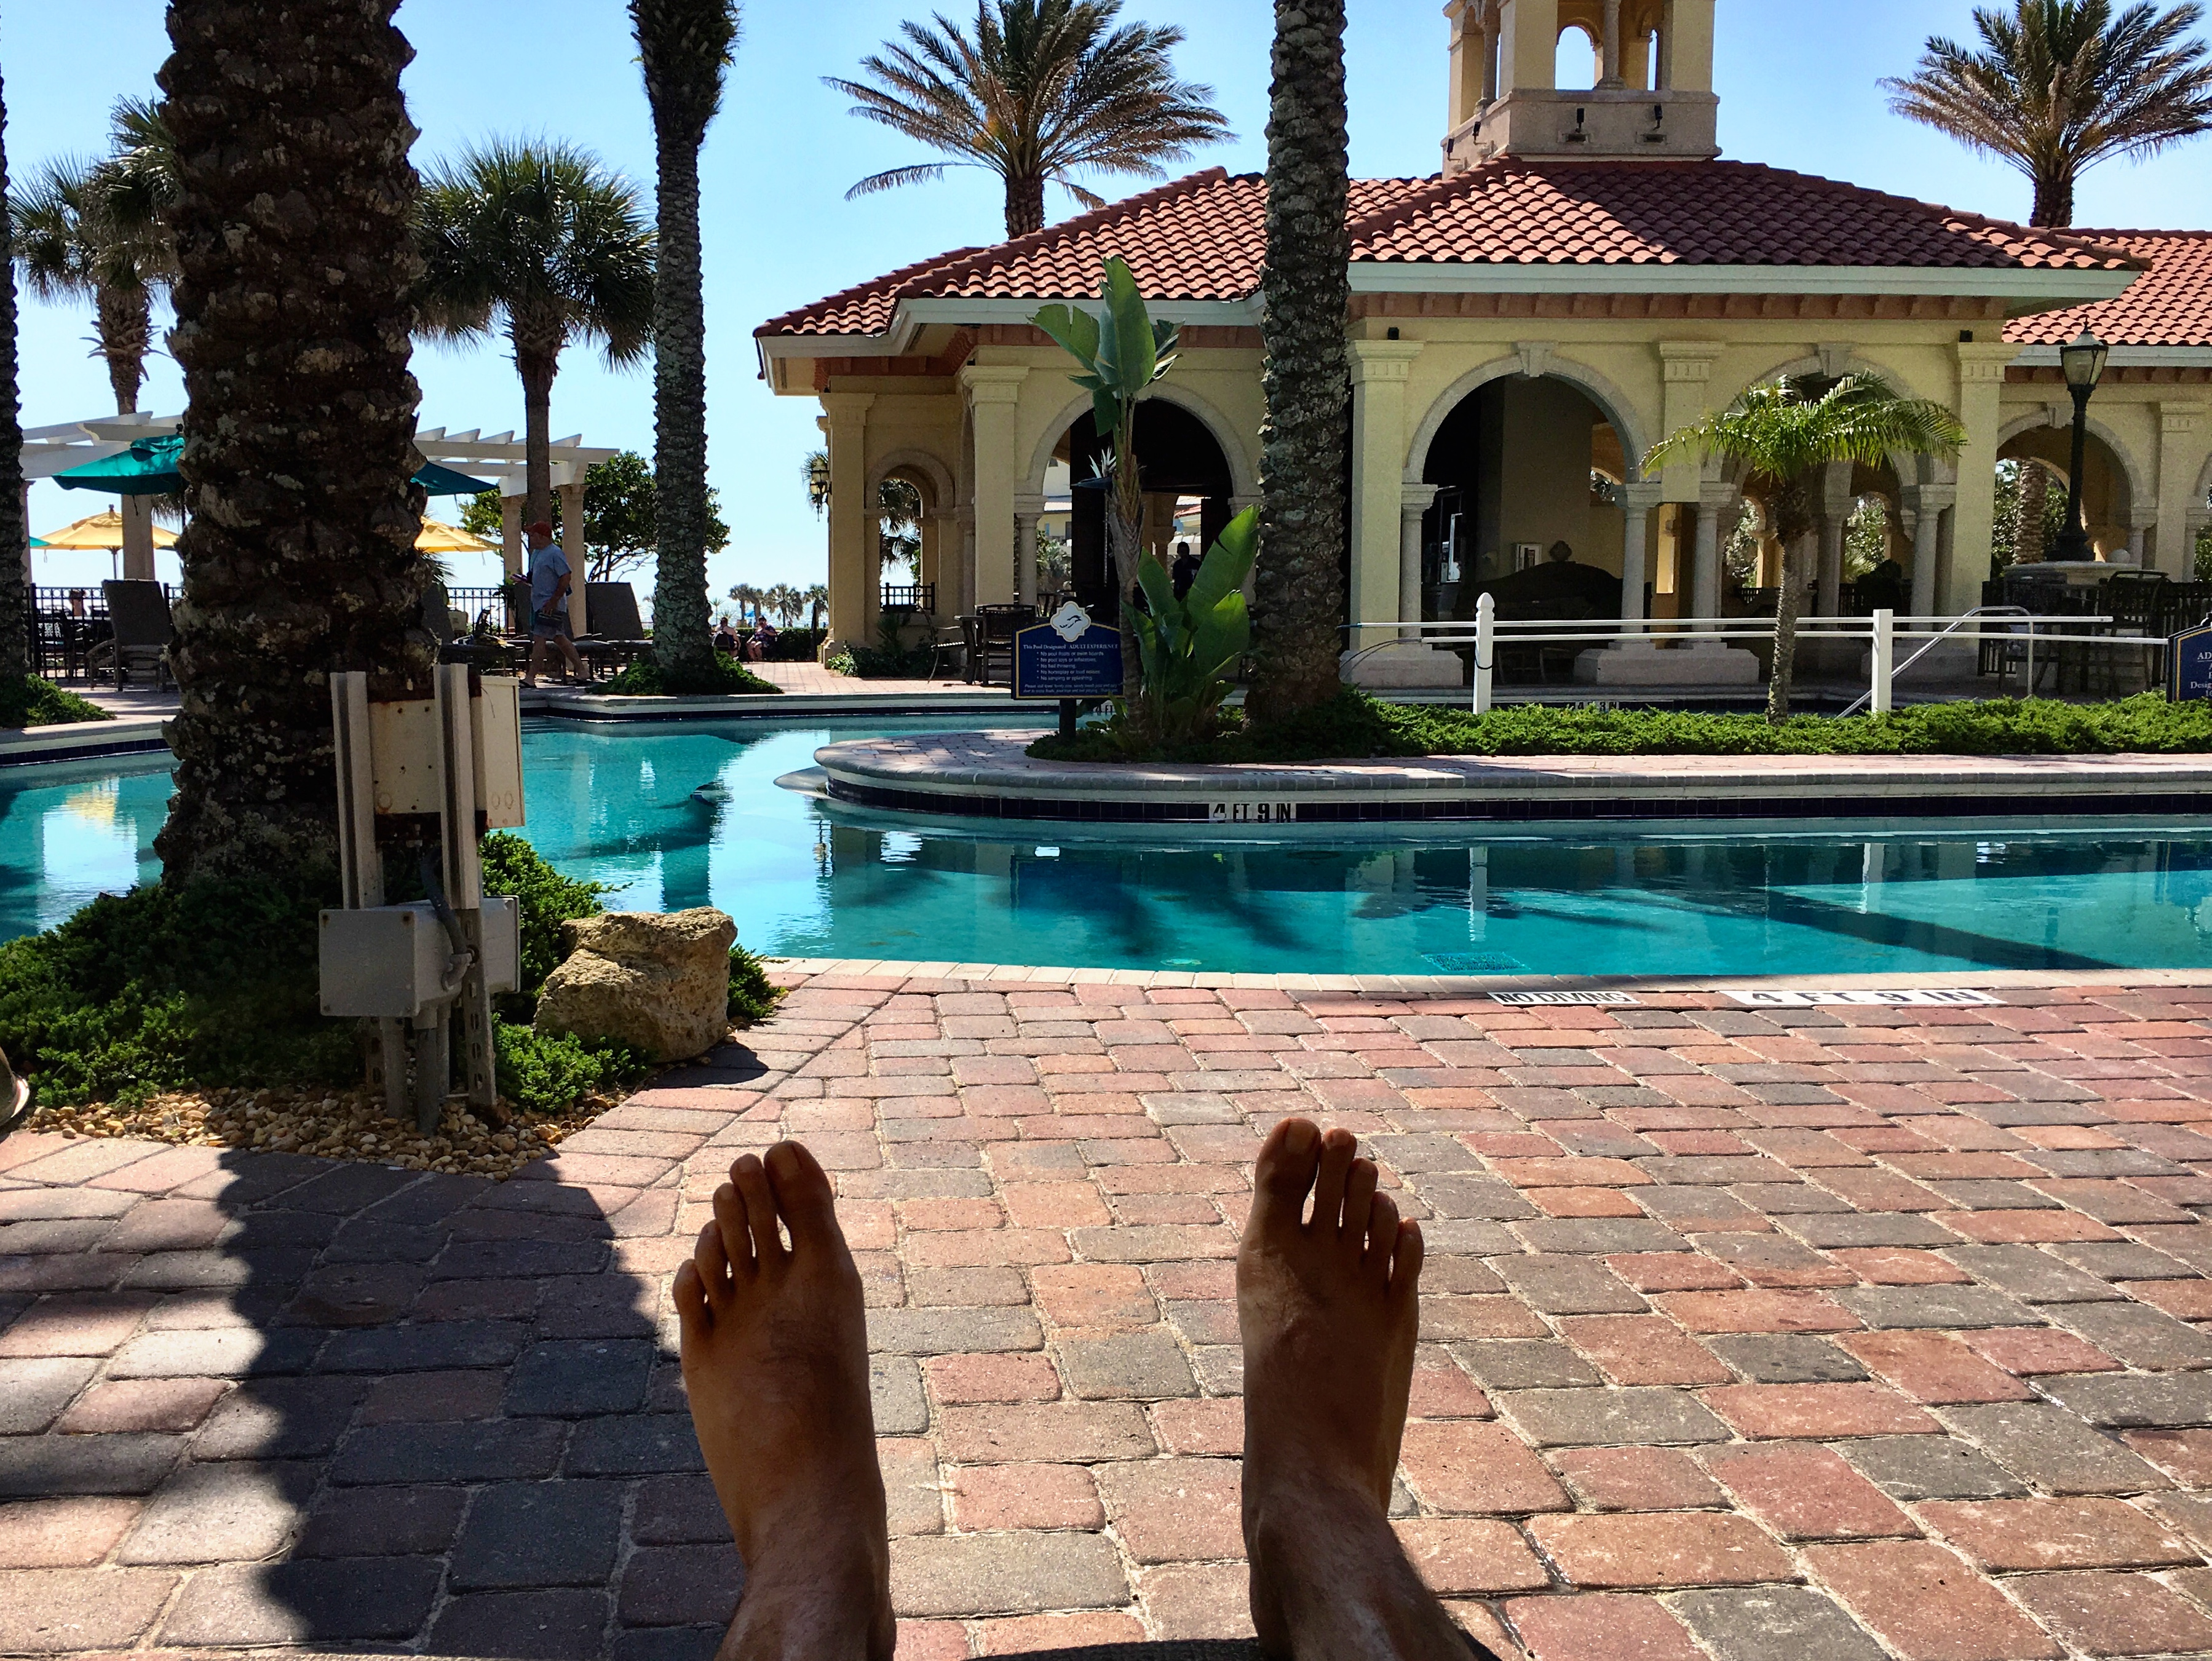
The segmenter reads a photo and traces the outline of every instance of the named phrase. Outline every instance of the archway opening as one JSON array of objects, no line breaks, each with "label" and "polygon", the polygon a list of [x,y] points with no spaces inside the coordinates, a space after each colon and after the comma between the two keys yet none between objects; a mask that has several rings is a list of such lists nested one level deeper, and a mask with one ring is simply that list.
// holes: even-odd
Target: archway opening
[{"label": "archway opening", "polygon": [[[1146,508],[1144,546],[1171,565],[1179,543],[1200,557],[1231,519],[1233,477],[1222,447],[1201,419],[1163,397],[1152,397],[1138,405],[1135,446]],[[1045,578],[1064,572],[1065,591],[1103,621],[1119,618],[1119,594],[1107,561],[1106,531],[1110,482],[1106,467],[1112,439],[1099,436],[1093,414],[1086,411],[1066,429],[1047,474],[1046,505],[1037,548],[1040,597],[1055,593]],[[1051,527],[1065,524],[1065,565],[1058,565],[1048,545]],[[1064,478],[1066,495],[1056,496],[1054,487]]]},{"label": "archway opening", "polygon": [[[1992,575],[2015,564],[2027,564],[2051,557],[2056,540],[2065,529],[2070,478],[2072,435],[2070,427],[2045,425],[2016,434],[2000,447],[1997,478],[1998,501],[1992,540]],[[2126,468],[2103,438],[2093,430],[2087,435],[2082,480],[2082,518],[2098,560],[2127,563],[2130,557],[2132,494]]]},{"label": "archway opening", "polygon": [[1555,86],[1561,90],[1577,91],[1595,89],[1602,75],[1601,49],[1596,34],[1583,24],[1570,24],[1561,29],[1556,50]]}]

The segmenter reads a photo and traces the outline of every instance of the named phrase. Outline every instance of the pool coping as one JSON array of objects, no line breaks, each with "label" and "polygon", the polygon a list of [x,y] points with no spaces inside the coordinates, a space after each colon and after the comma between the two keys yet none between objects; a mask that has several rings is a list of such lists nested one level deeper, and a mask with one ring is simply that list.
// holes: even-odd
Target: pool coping
[{"label": "pool coping", "polygon": [[1048,762],[1023,754],[1034,732],[988,731],[841,740],[817,750],[815,759],[830,800],[860,806],[970,819],[1236,826],[1448,822],[1549,822],[1605,819],[2031,817],[2124,808],[2130,816],[2212,815],[2212,756],[1589,756],[1435,757],[1414,760],[1173,765]]},{"label": "pool coping", "polygon": [[121,717],[110,721],[36,726],[0,732],[0,767],[166,751],[168,747],[165,732],[167,715]]}]

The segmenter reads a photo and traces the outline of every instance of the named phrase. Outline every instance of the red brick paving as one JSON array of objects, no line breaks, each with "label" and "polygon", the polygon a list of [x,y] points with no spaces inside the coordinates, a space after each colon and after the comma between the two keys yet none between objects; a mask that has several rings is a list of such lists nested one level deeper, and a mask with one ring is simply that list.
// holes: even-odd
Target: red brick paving
[{"label": "red brick paving", "polygon": [[1354,1128],[1430,1238],[1423,1344],[1395,1513],[1408,1551],[1473,1629],[1537,1661],[1834,1653],[1944,1661],[2212,1652],[2212,987],[2019,989],[1987,1008],[1744,1007],[1718,995],[1644,992],[1633,1008],[1516,1009],[1463,995],[835,975],[808,979],[746,1048],[643,1094],[505,1186],[287,1158],[24,1135],[0,1139],[0,1652],[297,1645],[551,1654],[704,1661],[738,1577],[684,1415],[665,1287],[729,1159],[792,1133],[832,1165],[868,1293],[906,1656],[953,1658],[1152,1637],[1246,1634],[1237,1518],[1239,1366],[1230,1269],[1257,1135],[1290,1110]]}]

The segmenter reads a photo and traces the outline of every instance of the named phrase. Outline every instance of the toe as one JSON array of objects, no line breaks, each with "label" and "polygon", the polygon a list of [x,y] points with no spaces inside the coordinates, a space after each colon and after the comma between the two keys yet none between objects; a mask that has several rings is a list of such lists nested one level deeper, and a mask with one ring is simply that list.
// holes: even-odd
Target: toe
[{"label": "toe", "polygon": [[724,1244],[724,1225],[719,1217],[702,1227],[690,1265],[696,1275],[701,1297],[711,1308],[719,1307],[729,1294],[732,1284],[730,1260]]},{"label": "toe", "polygon": [[732,1181],[744,1202],[756,1261],[763,1269],[779,1263],[788,1255],[780,1235],[775,1198],[763,1165],[757,1156],[746,1154],[732,1166]]},{"label": "toe", "polygon": [[[750,1275],[756,1267],[751,1232],[745,1199],[732,1182],[720,1184],[711,1199],[715,1220],[711,1226],[729,1277],[742,1278]],[[719,1293],[726,1283],[724,1278],[708,1275],[709,1290]],[[702,1274],[707,1274],[710,1265],[702,1260],[700,1264]]]},{"label": "toe", "polygon": [[1312,1189],[1320,1159],[1321,1135],[1310,1120],[1293,1116],[1279,1123],[1265,1141],[1255,1167],[1251,1227],[1260,1232],[1297,1228],[1300,1225],[1306,1196]]},{"label": "toe", "polygon": [[1319,1171],[1315,1187],[1314,1225],[1317,1229],[1333,1232],[1340,1226],[1342,1207],[1351,1170],[1357,1156],[1357,1140],[1350,1132],[1334,1128],[1322,1137]]},{"label": "toe", "polygon": [[682,1350],[690,1354],[708,1337],[713,1328],[713,1314],[702,1276],[694,1262],[688,1260],[678,1267],[672,1290],[673,1300],[678,1316]]},{"label": "toe", "polygon": [[1372,1160],[1363,1158],[1355,1159],[1348,1175],[1343,1207],[1342,1237],[1357,1250],[1361,1248],[1368,1235],[1370,1215],[1379,1183],[1379,1171]]},{"label": "toe", "polygon": [[1390,1287],[1393,1298],[1411,1300],[1417,1297],[1419,1278],[1425,1256],[1425,1243],[1422,1231],[1417,1222],[1408,1220],[1399,1224],[1395,1251],[1391,1268]]},{"label": "toe", "polygon": [[[1389,1281],[1400,1227],[1399,1212],[1393,1198],[1386,1193],[1371,1196],[1371,1205],[1364,1232],[1364,1244],[1363,1267],[1378,1284]],[[1350,1226],[1347,1220],[1346,1235],[1350,1238]]]},{"label": "toe", "polygon": [[834,1192],[827,1175],[810,1151],[798,1142],[785,1141],[769,1149],[763,1163],[778,1210],[789,1233],[793,1250],[829,1250],[842,1244],[842,1233],[836,1217]]}]

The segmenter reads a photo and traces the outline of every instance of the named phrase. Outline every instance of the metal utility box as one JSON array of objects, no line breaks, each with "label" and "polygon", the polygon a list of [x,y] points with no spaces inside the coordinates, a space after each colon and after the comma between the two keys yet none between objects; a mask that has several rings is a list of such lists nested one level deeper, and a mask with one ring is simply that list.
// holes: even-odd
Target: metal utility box
[{"label": "metal utility box", "polygon": [[[432,700],[371,703],[368,706],[374,788],[374,812],[380,815],[428,815],[440,812],[445,803],[439,705]],[[483,676],[469,702],[475,804],[489,829],[515,828],[524,824],[519,684],[512,677]]]},{"label": "metal utility box", "polygon": [[412,1019],[425,1004],[446,995],[442,978],[452,953],[451,940],[428,901],[407,904],[321,911],[319,939],[322,1013],[327,1016]]},{"label": "metal utility box", "polygon": [[513,677],[483,676],[479,680],[480,695],[471,700],[475,723],[473,751],[477,807],[484,815],[487,829],[519,828],[525,823],[519,683]]},{"label": "metal utility box", "polygon": [[519,922],[519,902],[513,897],[483,897],[481,910],[483,952],[483,969],[488,993],[509,993],[520,990],[520,976]]}]

